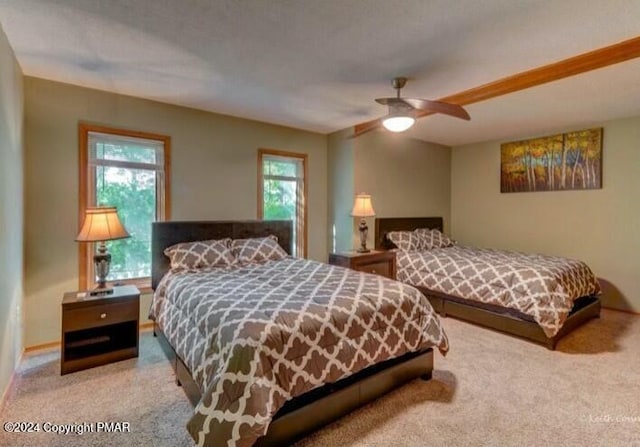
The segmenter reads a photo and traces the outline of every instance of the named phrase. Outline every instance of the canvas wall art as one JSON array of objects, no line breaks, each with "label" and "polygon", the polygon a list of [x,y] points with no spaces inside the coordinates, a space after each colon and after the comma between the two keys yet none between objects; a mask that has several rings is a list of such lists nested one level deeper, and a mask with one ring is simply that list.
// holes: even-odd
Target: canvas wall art
[{"label": "canvas wall art", "polygon": [[602,142],[603,128],[596,128],[519,141],[501,144],[501,193],[594,189],[602,188]]}]

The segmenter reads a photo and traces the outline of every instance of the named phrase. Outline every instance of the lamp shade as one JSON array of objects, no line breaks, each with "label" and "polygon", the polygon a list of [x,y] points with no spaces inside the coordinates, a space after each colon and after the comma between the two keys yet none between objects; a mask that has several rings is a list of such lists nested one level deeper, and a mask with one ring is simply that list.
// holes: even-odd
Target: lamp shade
[{"label": "lamp shade", "polygon": [[115,207],[95,207],[93,208],[87,208],[83,225],[79,233],[76,238],[76,241],[83,242],[93,242],[120,239],[126,238],[130,236],[121,223],[118,217],[117,211]]},{"label": "lamp shade", "polygon": [[371,197],[370,195],[361,193],[362,194],[357,194],[355,200],[351,215],[355,217],[371,217],[375,216],[375,212],[372,206]]}]

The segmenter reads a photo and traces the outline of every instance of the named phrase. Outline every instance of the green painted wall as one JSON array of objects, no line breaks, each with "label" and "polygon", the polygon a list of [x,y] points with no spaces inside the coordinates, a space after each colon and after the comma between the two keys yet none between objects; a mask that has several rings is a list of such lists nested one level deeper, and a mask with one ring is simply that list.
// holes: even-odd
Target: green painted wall
[{"label": "green painted wall", "polygon": [[[452,164],[452,233],[454,238],[464,244],[557,255],[579,259],[588,262],[604,286],[603,305],[640,313],[640,117],[603,123],[603,188],[597,190],[518,193],[500,194],[500,141],[453,147]],[[568,131],[581,129],[563,129]]]},{"label": "green painted wall", "polygon": [[[65,291],[78,289],[77,245],[74,241],[78,227],[78,122],[82,121],[168,135],[172,136],[172,220],[256,219],[257,215],[257,149],[261,147],[307,153],[309,157],[309,205],[308,252],[311,259],[326,260],[327,222],[327,139],[324,135],[125,96],[35,78],[25,77],[27,218],[26,223],[26,346],[59,340],[60,322],[60,302]],[[145,318],[148,311],[150,296],[144,296],[140,313]]]},{"label": "green painted wall", "polygon": [[24,202],[23,173],[24,150],[23,143],[23,75],[4,33],[0,27],[0,399],[2,398],[22,352],[23,342],[23,247]]}]

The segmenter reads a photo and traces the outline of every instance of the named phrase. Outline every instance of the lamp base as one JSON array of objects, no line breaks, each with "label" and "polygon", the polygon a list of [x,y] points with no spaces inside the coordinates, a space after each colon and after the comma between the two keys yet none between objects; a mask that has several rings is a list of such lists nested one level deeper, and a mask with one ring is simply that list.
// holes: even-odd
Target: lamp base
[{"label": "lamp base", "polygon": [[104,241],[101,241],[98,246],[97,253],[94,254],[95,273],[98,279],[96,288],[89,292],[89,296],[101,296],[113,293],[113,288],[107,286],[106,278],[108,277],[110,268],[111,256],[108,252]]},{"label": "lamp base", "polygon": [[368,232],[368,227],[364,218],[361,218],[360,224],[359,225],[359,229],[361,244],[359,248],[357,250],[358,253],[367,253],[371,251],[367,248],[366,243]]}]

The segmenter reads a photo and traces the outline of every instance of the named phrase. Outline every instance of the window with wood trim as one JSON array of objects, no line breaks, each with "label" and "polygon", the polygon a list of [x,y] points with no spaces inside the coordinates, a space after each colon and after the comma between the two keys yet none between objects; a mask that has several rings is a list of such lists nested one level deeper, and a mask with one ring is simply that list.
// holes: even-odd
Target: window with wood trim
[{"label": "window with wood trim", "polygon": [[293,220],[293,254],[298,257],[307,257],[307,154],[289,152],[267,149],[258,149],[258,218],[266,220]]},{"label": "window with wood trim", "polygon": [[[97,206],[116,206],[121,222],[132,237],[125,239],[106,242],[112,257],[109,282],[134,284],[143,290],[149,290],[151,271],[151,223],[168,219],[170,214],[169,186],[170,172],[170,137],[166,136],[83,124],[79,125],[80,155],[80,183],[79,226],[83,221],[86,208]],[[96,281],[93,263],[93,256],[97,244],[79,243],[80,290],[94,288]]]}]

